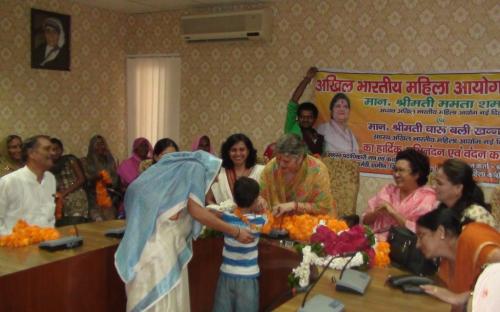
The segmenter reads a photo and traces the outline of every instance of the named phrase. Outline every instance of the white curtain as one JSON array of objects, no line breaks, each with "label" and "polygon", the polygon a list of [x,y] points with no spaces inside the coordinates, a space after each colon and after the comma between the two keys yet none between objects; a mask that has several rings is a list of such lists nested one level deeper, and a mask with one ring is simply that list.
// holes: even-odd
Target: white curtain
[{"label": "white curtain", "polygon": [[179,56],[132,56],[127,58],[127,95],[128,117],[127,132],[128,147],[129,155],[132,151],[132,144],[134,139],[138,137],[145,137],[154,145],[157,140],[166,137],[170,138],[177,142],[179,141],[180,97],[180,74],[181,65]]}]

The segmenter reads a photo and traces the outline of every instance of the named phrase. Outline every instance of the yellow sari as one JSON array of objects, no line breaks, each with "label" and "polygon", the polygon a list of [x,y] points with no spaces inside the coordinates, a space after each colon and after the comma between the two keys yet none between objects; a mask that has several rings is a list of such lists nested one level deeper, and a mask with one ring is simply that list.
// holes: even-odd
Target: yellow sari
[{"label": "yellow sari", "polygon": [[328,170],[321,160],[315,158],[307,154],[304,159],[300,168],[293,179],[287,182],[280,170],[275,158],[269,162],[263,170],[260,178],[261,196],[267,201],[271,208],[277,204],[289,202],[311,203],[314,210],[327,209],[332,216],[336,216],[336,212],[332,195]]}]

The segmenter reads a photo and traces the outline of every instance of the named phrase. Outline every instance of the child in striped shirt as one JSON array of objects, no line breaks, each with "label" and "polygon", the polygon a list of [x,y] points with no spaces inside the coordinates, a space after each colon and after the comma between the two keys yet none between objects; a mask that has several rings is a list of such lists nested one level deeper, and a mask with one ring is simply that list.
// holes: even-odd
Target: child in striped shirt
[{"label": "child in striped shirt", "polygon": [[227,212],[223,212],[222,219],[226,222],[244,228],[248,228],[255,234],[255,240],[251,243],[247,244],[243,244],[237,241],[234,237],[225,235],[224,239],[223,258],[215,296],[213,312],[235,312],[258,311],[259,307],[259,285],[257,277],[259,276],[258,255],[258,249],[259,233],[266,220],[264,216],[254,213],[257,209],[259,192],[260,191],[259,184],[253,179],[246,177],[241,177],[235,182],[234,189],[234,199],[238,208],[231,213]]}]

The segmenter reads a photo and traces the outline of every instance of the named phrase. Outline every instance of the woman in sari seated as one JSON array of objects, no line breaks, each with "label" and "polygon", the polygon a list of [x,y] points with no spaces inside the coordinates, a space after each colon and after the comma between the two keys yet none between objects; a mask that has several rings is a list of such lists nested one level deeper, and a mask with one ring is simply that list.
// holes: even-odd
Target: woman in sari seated
[{"label": "woman in sari seated", "polygon": [[222,145],[221,149],[222,167],[218,176],[211,188],[211,194],[208,195],[207,202],[210,204],[220,204],[227,201],[235,202],[233,198],[234,182],[240,177],[245,176],[253,179],[259,181],[264,166],[256,164],[257,158],[257,152],[249,138],[244,134],[238,133],[228,137]]},{"label": "woman in sari seated", "polygon": [[436,177],[436,183],[435,187],[437,198],[440,202],[440,207],[444,207],[454,209],[461,217],[461,222],[473,221],[485,223],[493,227],[498,229],[498,222],[491,213],[491,207],[485,202],[483,192],[476,183],[473,178],[473,170],[466,162],[456,159],[447,159],[439,168]]},{"label": "woman in sari seated", "polygon": [[322,162],[314,157],[307,154],[307,149],[303,141],[296,134],[284,134],[276,143],[276,157],[269,162],[264,169],[261,176],[261,195],[272,209],[274,214],[279,216],[285,213],[290,213],[329,214],[336,217],[336,211],[333,206],[333,200],[331,192],[328,170]]},{"label": "woman in sari seated", "polygon": [[127,311],[190,311],[188,264],[193,255],[192,242],[200,233],[202,224],[231,236],[241,243],[247,244],[253,241],[254,237],[248,229],[240,228],[226,223],[204,208],[205,195],[220,169],[221,160],[208,153],[199,151],[195,152],[182,152],[168,154],[138,177],[129,187],[125,196],[125,205],[127,220],[125,234],[115,254],[115,265],[120,277],[126,283],[127,303]]},{"label": "woman in sari seated", "polygon": [[23,165],[22,156],[21,158],[22,141],[21,137],[17,135],[10,135],[0,142],[0,177],[12,172],[22,167]]},{"label": "woman in sari seated", "polygon": [[56,226],[60,226],[83,223],[88,221],[88,203],[86,194],[83,188],[85,181],[85,177],[81,165],[80,160],[71,154],[63,155],[64,149],[63,144],[58,138],[51,138],[53,154],[53,166],[50,170],[54,175],[56,179],[57,194],[59,201],[62,205],[61,218],[56,220]]},{"label": "woman in sari seated", "polygon": [[132,156],[122,162],[118,168],[117,172],[120,177],[123,190],[124,192],[129,184],[133,182],[137,178],[139,174],[139,167],[141,162],[151,157],[151,153],[153,149],[150,143],[146,138],[141,137],[134,140],[132,148],[133,151]]},{"label": "woman in sari seated", "polygon": [[462,226],[459,215],[455,210],[444,207],[440,207],[418,218],[416,231],[418,239],[417,246],[428,259],[441,258],[438,274],[446,286],[446,288],[431,285],[421,286],[427,293],[453,305],[451,311],[463,311],[464,306],[469,298],[471,290],[484,265],[489,263],[500,262],[500,232],[486,224],[474,222]]},{"label": "woman in sari seated", "polygon": [[430,166],[428,157],[423,153],[412,148],[408,148],[398,153],[396,157],[396,162],[393,171],[394,184],[389,184],[385,186],[372,198],[368,202],[368,207],[362,216],[363,223],[372,227],[373,231],[377,233],[377,238],[385,241],[388,235],[388,231],[391,226],[405,226],[415,233],[415,222],[422,215],[433,209],[436,205],[436,198],[435,191],[430,187],[426,185],[430,171]]},{"label": "woman in sari seated", "polygon": [[139,173],[141,173],[147,169],[152,165],[158,162],[164,155],[175,152],[178,152],[179,150],[178,146],[175,141],[169,138],[164,138],[157,141],[153,149],[153,155],[152,159],[147,159],[142,161],[139,166]]}]

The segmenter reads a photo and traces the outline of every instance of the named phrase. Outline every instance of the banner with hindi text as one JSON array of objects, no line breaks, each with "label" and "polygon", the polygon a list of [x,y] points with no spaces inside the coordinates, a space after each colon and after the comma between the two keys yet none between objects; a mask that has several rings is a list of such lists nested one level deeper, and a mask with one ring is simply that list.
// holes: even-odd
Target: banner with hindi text
[{"label": "banner with hindi text", "polygon": [[500,179],[500,73],[417,74],[392,74],[354,73],[322,71],[317,73],[315,85],[315,101],[320,113],[316,126],[331,122],[330,102],[337,93],[343,93],[350,99],[350,110],[347,125],[357,141],[357,150],[349,152],[330,150],[326,152],[332,157],[341,157],[354,159],[360,162],[361,172],[375,174],[391,174],[397,152],[407,147],[414,147],[423,151],[430,157],[433,169],[447,158],[458,158],[466,161],[473,167],[476,180],[480,182],[498,184]]}]

